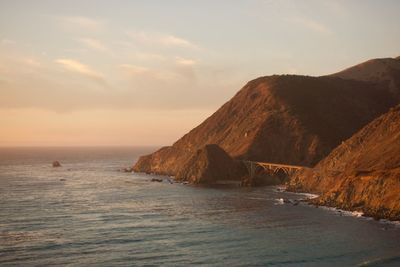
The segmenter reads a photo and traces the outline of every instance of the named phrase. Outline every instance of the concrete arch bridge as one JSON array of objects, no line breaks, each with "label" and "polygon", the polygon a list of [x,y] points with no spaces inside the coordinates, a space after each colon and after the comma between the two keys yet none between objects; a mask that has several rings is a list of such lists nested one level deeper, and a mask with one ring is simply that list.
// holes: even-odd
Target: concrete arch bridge
[{"label": "concrete arch bridge", "polygon": [[280,173],[284,173],[289,177],[296,173],[297,172],[304,169],[307,169],[308,167],[294,165],[282,164],[264,162],[250,161],[243,161],[247,169],[250,178],[253,178],[255,175],[260,169],[264,171],[268,174],[272,175]]}]

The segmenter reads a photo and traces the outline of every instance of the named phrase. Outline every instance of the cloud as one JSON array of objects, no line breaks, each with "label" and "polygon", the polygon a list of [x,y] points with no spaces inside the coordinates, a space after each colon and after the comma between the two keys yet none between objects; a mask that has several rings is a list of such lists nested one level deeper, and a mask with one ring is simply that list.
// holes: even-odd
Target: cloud
[{"label": "cloud", "polygon": [[55,60],[55,62],[61,65],[67,70],[80,74],[102,84],[105,84],[105,80],[103,76],[99,73],[91,69],[89,66],[85,65],[78,61],[70,59],[59,59]]},{"label": "cloud", "polygon": [[[168,83],[175,82],[173,83],[179,82],[177,83],[181,82],[186,79],[179,72],[169,69],[154,69],[135,65],[127,64],[118,65],[129,77],[134,83],[138,84],[142,87],[145,88],[145,87],[149,88],[153,86],[156,88],[160,87],[160,81]],[[166,86],[166,84],[163,85]]]},{"label": "cloud", "polygon": [[182,38],[171,35],[166,35],[168,36],[163,36],[160,40],[162,43],[168,46],[179,46],[184,47],[195,48],[196,46],[194,44],[187,40]]},{"label": "cloud", "polygon": [[3,45],[13,45],[17,43],[13,40],[9,39],[2,39],[0,43]]},{"label": "cloud", "polygon": [[40,61],[34,58],[28,57],[27,58],[23,58],[22,62],[29,66],[34,67],[40,67],[41,65],[41,63],[39,62]]},{"label": "cloud", "polygon": [[195,65],[197,63],[196,61],[192,59],[189,59],[178,57],[176,58],[176,62],[178,65],[191,66]]},{"label": "cloud", "polygon": [[[0,109],[15,108],[38,108],[62,113],[83,110],[105,109],[110,110],[128,109],[145,110],[172,110],[215,107],[230,97],[232,90],[239,88],[237,84],[226,83],[239,76],[227,72],[215,74],[214,70],[199,64],[196,57],[174,51],[166,56],[163,61],[156,61],[160,56],[156,54],[140,55],[144,58],[156,58],[152,61],[138,60],[136,53],[152,51],[131,50],[124,51],[123,57],[115,58],[106,65],[102,66],[95,65],[94,61],[87,61],[82,58],[65,55],[54,58],[26,53],[18,48],[0,47]],[[83,34],[81,37],[90,37]]]},{"label": "cloud", "polygon": [[103,52],[108,50],[106,46],[100,41],[96,39],[90,38],[80,38],[79,41],[81,43],[87,47],[94,50],[98,51]]},{"label": "cloud", "polygon": [[131,74],[142,74],[149,71],[149,69],[148,68],[134,65],[126,64],[122,64],[118,67],[120,67],[126,71]]},{"label": "cloud", "polygon": [[141,32],[129,32],[127,33],[129,37],[130,37],[136,41],[147,44],[156,44],[169,47],[180,47],[194,49],[198,49],[199,47],[197,45],[190,41],[181,37],[173,36],[175,35],[156,33],[152,33],[140,31]]},{"label": "cloud", "polygon": [[305,28],[321,34],[328,35],[332,34],[332,31],[327,27],[325,25],[310,18],[304,17],[296,17],[289,19],[289,21],[297,25],[299,25]]},{"label": "cloud", "polygon": [[166,60],[166,57],[160,54],[153,53],[149,53],[139,52],[138,53],[134,53],[134,57],[141,60],[154,60],[161,61]]},{"label": "cloud", "polygon": [[69,17],[58,17],[58,19],[62,24],[65,28],[70,29],[75,29],[73,30],[80,29],[78,30],[96,31],[100,31],[104,28],[105,22],[87,17],[79,16],[73,16]]}]

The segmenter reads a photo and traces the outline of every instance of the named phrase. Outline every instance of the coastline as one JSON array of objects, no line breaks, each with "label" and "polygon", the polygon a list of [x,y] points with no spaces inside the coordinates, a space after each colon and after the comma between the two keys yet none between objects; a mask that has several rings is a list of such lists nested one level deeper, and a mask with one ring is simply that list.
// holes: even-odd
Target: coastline
[{"label": "coastline", "polygon": [[[295,202],[287,202],[286,203],[287,199],[277,199],[278,203],[276,204],[289,204],[296,205],[299,203],[306,203],[309,207],[320,208],[332,212],[341,216],[349,216],[369,220],[373,220],[380,223],[395,225],[396,227],[400,227],[400,220],[392,220],[389,218],[381,216],[378,216],[378,214],[373,214],[357,209],[344,209],[338,206],[328,205],[325,203],[317,202],[321,195],[315,193],[309,192],[304,192],[294,191],[288,190],[288,186],[284,184],[280,184],[282,185],[266,186],[273,188],[278,192],[283,192],[292,193],[298,195],[305,196]],[[180,181],[175,178],[175,176],[153,173],[137,172],[133,172],[135,173],[142,174],[150,176],[156,176],[161,178],[171,184],[192,185],[197,185],[186,181]],[[222,183],[220,184],[214,184],[221,186],[233,186],[229,183]]]},{"label": "coastline", "polygon": [[323,202],[319,202],[320,195],[314,193],[306,192],[300,192],[287,190],[285,189],[286,192],[295,193],[295,194],[315,196],[316,197],[307,198],[301,201],[307,203],[307,205],[312,206],[316,208],[320,208],[324,209],[338,213],[342,215],[368,219],[369,220],[374,220],[378,222],[384,223],[388,223],[393,224],[400,227],[400,220],[394,220],[389,217],[379,216],[379,214],[367,212],[362,209],[346,209],[339,206],[331,205],[326,204],[328,203]]}]

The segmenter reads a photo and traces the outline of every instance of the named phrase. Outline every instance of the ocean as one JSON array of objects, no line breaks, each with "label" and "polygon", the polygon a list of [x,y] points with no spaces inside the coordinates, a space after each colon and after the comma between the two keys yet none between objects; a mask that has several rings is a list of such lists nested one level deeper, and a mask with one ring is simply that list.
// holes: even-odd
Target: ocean
[{"label": "ocean", "polygon": [[[295,205],[282,203],[282,199],[302,199],[305,195],[279,191],[276,187],[244,188],[232,186],[195,186],[167,182],[150,182],[156,176],[122,172],[118,169],[131,166],[137,159],[139,155],[151,152],[155,148],[143,148],[127,147],[122,148],[104,147],[100,148],[0,148],[0,266],[236,266],[400,266],[400,226],[330,209],[303,204]],[[52,168],[53,160],[59,160],[63,167]]]}]

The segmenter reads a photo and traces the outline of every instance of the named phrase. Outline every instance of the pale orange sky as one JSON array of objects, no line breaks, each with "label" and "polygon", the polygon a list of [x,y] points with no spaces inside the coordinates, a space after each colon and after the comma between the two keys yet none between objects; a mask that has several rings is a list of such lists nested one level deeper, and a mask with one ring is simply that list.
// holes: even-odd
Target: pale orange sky
[{"label": "pale orange sky", "polygon": [[400,27],[400,1],[386,0],[384,5],[380,1],[298,0],[203,1],[123,1],[33,0],[0,0],[0,146],[68,146],[91,145],[168,145],[199,124],[235,94],[246,82],[259,76],[288,73],[293,74],[322,75],[329,74],[371,58],[400,56]]},{"label": "pale orange sky", "polygon": [[184,133],[188,131],[195,125],[200,123],[205,117],[209,115],[207,110],[197,110],[191,109],[184,111],[157,111],[135,110],[94,110],[71,112],[57,113],[53,111],[33,109],[0,109],[0,123],[2,127],[0,134],[0,146],[87,146],[110,145],[161,145],[171,143]]}]

